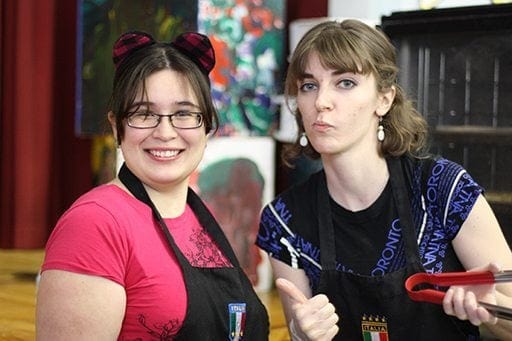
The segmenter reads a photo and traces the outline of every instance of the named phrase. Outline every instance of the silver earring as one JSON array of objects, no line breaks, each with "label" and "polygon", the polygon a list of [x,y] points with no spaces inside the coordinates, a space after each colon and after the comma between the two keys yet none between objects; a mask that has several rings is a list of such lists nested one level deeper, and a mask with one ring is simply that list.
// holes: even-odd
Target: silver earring
[{"label": "silver earring", "polygon": [[385,138],[385,134],[383,125],[382,124],[382,117],[379,117],[379,123],[377,133],[377,137],[378,141],[382,142]]},{"label": "silver earring", "polygon": [[308,144],[308,140],[305,132],[304,131],[301,135],[300,140],[299,138],[299,143],[302,147],[306,147]]}]

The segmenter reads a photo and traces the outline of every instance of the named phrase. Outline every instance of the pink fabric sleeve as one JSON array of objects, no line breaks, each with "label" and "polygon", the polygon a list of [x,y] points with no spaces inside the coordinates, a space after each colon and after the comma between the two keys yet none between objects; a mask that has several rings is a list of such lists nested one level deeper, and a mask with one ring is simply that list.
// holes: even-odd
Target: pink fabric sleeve
[{"label": "pink fabric sleeve", "polygon": [[125,230],[120,228],[117,222],[111,214],[97,203],[86,202],[72,207],[59,220],[46,246],[45,260],[42,267],[42,271],[53,269],[70,271],[82,274],[101,276],[125,286],[125,271],[129,257],[129,245]]}]

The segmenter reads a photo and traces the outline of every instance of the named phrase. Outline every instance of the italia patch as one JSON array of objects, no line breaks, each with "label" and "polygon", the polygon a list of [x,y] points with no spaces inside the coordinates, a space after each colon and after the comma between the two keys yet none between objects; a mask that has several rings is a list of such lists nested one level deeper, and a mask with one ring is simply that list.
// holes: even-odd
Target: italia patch
[{"label": "italia patch", "polygon": [[370,315],[363,315],[361,323],[362,329],[363,341],[389,341],[388,333],[388,329],[386,319],[385,317],[374,316]]},{"label": "italia patch", "polygon": [[232,303],[228,305],[230,328],[229,339],[235,341],[240,341],[244,339],[246,316],[246,303]]}]

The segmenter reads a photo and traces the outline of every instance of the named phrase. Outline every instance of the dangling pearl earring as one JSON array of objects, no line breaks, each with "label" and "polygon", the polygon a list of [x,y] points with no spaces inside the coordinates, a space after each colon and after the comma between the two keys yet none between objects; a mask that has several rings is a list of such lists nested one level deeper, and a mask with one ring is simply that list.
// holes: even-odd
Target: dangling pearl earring
[{"label": "dangling pearl earring", "polygon": [[302,147],[306,147],[308,144],[308,140],[305,132],[304,131],[301,135],[300,140],[299,138],[299,143]]},{"label": "dangling pearl earring", "polygon": [[379,117],[379,123],[377,133],[377,137],[378,141],[382,142],[385,138],[385,134],[383,125],[382,124],[383,117]]}]

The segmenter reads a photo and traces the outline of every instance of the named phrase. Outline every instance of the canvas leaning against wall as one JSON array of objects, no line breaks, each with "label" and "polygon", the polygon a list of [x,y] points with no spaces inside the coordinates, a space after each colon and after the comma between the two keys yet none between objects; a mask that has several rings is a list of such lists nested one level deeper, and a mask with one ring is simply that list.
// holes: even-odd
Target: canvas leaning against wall
[{"label": "canvas leaning against wall", "polygon": [[272,286],[272,280],[270,264],[266,254],[257,248],[254,243],[259,226],[260,213],[263,205],[270,201],[274,195],[274,173],[275,141],[269,137],[218,137],[209,139],[203,160],[200,164],[194,181],[195,189],[213,214],[226,235],[242,268],[248,276],[257,291],[268,291]]}]

